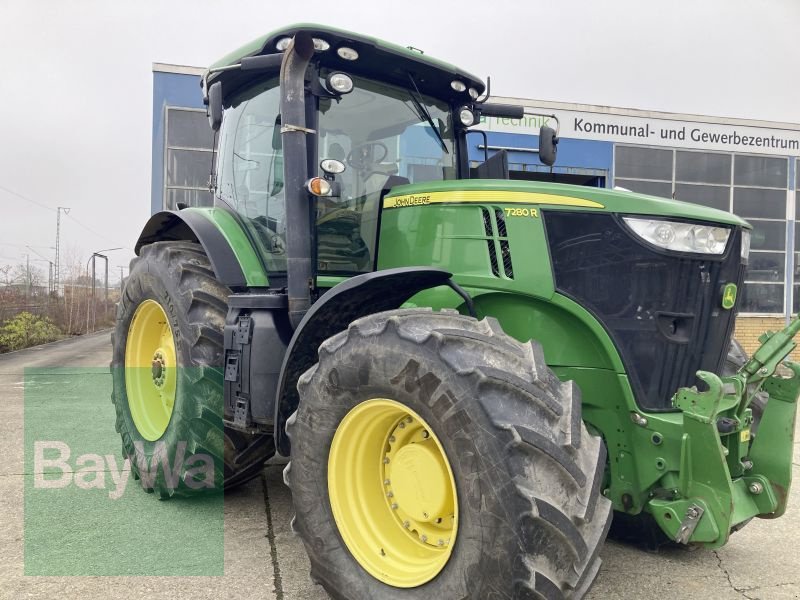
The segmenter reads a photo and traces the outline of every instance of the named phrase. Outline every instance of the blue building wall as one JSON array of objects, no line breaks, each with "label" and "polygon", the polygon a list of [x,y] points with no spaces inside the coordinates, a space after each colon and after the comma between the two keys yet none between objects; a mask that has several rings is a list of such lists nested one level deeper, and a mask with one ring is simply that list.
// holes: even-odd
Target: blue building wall
[{"label": "blue building wall", "polygon": [[172,106],[191,108],[204,108],[200,84],[200,77],[195,75],[162,72],[154,71],[153,76],[153,114],[151,200],[151,215],[162,210],[164,189],[164,163],[166,106]]}]

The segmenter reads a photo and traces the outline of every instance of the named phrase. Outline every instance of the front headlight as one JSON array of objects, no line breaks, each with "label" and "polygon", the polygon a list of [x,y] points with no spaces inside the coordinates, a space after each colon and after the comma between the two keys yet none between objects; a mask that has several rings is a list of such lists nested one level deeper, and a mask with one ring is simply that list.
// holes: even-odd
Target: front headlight
[{"label": "front headlight", "polygon": [[625,222],[635,234],[647,242],[662,248],[669,250],[681,252],[720,255],[724,253],[731,230],[728,228],[656,219],[650,219],[630,217],[622,217]]}]

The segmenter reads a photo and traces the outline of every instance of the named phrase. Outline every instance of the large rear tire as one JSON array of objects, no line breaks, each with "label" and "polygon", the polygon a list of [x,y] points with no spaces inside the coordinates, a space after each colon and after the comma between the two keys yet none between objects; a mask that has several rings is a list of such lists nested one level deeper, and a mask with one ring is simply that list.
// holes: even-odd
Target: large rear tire
[{"label": "large rear tire", "polygon": [[[131,471],[146,490],[155,492],[161,499],[238,485],[258,476],[264,463],[275,452],[273,436],[252,435],[224,428],[222,419],[223,403],[222,383],[223,337],[229,289],[216,280],[208,258],[199,244],[187,242],[158,242],[142,247],[141,256],[132,260],[130,271],[118,308],[116,327],[112,337],[113,402],[116,410],[116,428],[122,439],[123,455],[131,460]],[[209,465],[200,460],[189,462],[190,456],[207,456]],[[161,461],[168,461],[170,470],[183,463],[175,473],[168,473]]]},{"label": "large rear tire", "polygon": [[547,367],[538,343],[522,344],[504,334],[494,319],[477,320],[451,312],[416,309],[390,311],[361,318],[320,346],[319,363],[299,378],[300,405],[286,425],[292,444],[291,461],[285,471],[285,480],[291,488],[296,515],[295,526],[310,556],[312,577],[336,599],[424,599],[582,598],[600,568],[599,552],[610,524],[610,502],[600,494],[607,454],[602,440],[588,432],[582,421],[579,389],[571,382],[560,382]]}]

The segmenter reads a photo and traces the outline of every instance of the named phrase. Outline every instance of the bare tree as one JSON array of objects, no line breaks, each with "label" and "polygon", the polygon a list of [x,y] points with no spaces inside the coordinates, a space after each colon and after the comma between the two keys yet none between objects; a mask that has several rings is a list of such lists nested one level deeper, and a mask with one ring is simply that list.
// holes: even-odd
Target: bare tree
[{"label": "bare tree", "polygon": [[13,277],[12,273],[14,266],[9,264],[4,265],[0,265],[0,285],[7,286],[11,285],[13,281]]},{"label": "bare tree", "polygon": [[46,286],[47,278],[42,269],[34,265],[22,263],[13,266],[11,273],[12,282],[20,286],[24,286],[29,290],[34,290]]},{"label": "bare tree", "polygon": [[64,325],[68,333],[77,333],[83,330],[81,326],[84,323],[80,316],[85,314],[88,298],[88,290],[83,257],[73,248],[68,248],[62,262],[62,269],[61,279],[64,283],[64,300],[65,314]]}]

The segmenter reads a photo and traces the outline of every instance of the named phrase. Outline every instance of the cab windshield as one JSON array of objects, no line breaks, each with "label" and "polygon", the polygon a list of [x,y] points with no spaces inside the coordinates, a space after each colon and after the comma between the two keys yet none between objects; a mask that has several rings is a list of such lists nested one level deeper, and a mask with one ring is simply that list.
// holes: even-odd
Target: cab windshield
[{"label": "cab windshield", "polygon": [[450,108],[446,103],[417,93],[410,79],[408,90],[353,75],[354,89],[338,99],[320,98],[317,129],[319,133],[318,160],[335,159],[345,164],[346,170],[335,177],[342,191],[339,198],[320,198],[317,203],[318,272],[323,273],[348,273],[369,271],[374,268],[377,235],[379,204],[383,190],[397,185],[457,178],[457,161],[454,134]]},{"label": "cab windshield", "polygon": [[[345,171],[335,176],[341,190],[340,198],[317,198],[316,228],[318,269],[319,273],[344,274],[370,271],[374,268],[380,196],[385,188],[403,184],[456,178],[458,166],[450,108],[446,103],[416,93],[410,80],[407,90],[354,76],[354,90],[337,99],[319,98],[317,108],[318,154],[315,165],[324,159],[337,159],[345,165]],[[271,272],[286,271],[286,220],[280,123],[280,92],[277,78],[270,78],[235,95],[225,110],[220,135],[216,193],[218,201],[238,211]]]}]

